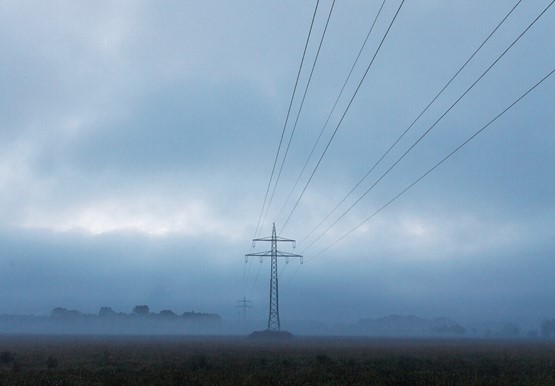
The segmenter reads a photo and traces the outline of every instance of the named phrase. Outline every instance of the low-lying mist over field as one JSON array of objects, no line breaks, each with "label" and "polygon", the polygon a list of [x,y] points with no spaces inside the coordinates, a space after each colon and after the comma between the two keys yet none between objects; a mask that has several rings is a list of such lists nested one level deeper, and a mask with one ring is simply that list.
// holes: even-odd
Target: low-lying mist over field
[{"label": "low-lying mist over field", "polygon": [[[89,314],[61,307],[54,308],[49,315],[0,315],[0,330],[2,334],[75,335],[171,336],[249,336],[255,331],[266,330],[267,321],[240,317],[229,319],[222,318],[219,314],[190,311],[179,313],[166,309],[157,312],[151,311],[148,305],[136,305],[130,313],[114,311],[111,307],[105,306],[100,308],[97,314]],[[366,318],[346,323],[342,323],[311,320],[282,320],[282,330],[292,334],[296,337],[314,336],[319,337],[402,338],[407,339],[417,338],[483,340],[499,339],[504,340],[548,339],[555,335],[555,320],[545,320],[534,329],[525,330],[514,322],[485,322],[466,325],[445,317],[425,318],[412,315],[388,315],[374,319]]]}]

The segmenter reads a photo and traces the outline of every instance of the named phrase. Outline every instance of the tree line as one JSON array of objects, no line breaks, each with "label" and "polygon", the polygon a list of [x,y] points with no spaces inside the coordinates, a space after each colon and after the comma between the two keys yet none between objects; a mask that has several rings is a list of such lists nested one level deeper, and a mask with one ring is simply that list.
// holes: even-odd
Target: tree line
[{"label": "tree line", "polygon": [[149,305],[136,305],[129,314],[114,311],[110,306],[101,306],[97,314],[84,314],[77,310],[73,310],[60,307],[54,308],[51,312],[51,317],[57,319],[71,319],[87,317],[110,318],[148,318],[171,319],[179,320],[180,319],[206,321],[220,321],[221,317],[217,314],[191,311],[186,311],[180,315],[169,309],[161,310],[159,313],[151,312]]}]

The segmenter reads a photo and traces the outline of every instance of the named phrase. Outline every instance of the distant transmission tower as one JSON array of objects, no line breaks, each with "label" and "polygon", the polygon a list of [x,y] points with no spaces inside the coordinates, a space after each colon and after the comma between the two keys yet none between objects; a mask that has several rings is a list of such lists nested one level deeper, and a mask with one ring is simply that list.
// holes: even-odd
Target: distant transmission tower
[{"label": "distant transmission tower", "polygon": [[293,254],[279,251],[277,249],[277,242],[292,242],[295,248],[295,240],[288,239],[276,236],[275,224],[273,223],[272,236],[268,237],[253,239],[253,248],[257,241],[266,241],[271,242],[271,251],[246,254],[245,259],[248,263],[248,257],[252,257],[259,256],[261,263],[264,257],[271,257],[270,290],[269,315],[267,329],[270,331],[280,331],[279,307],[278,288],[278,280],[277,257],[285,257],[288,264],[290,258],[299,257],[302,265],[302,255]]},{"label": "distant transmission tower", "polygon": [[252,301],[248,300],[247,301],[245,295],[243,299],[244,300],[238,300],[237,303],[238,303],[235,307],[241,308],[243,309],[242,313],[243,319],[241,320],[245,321],[246,319],[246,312],[247,308],[252,308],[253,306],[249,303],[252,303]]}]

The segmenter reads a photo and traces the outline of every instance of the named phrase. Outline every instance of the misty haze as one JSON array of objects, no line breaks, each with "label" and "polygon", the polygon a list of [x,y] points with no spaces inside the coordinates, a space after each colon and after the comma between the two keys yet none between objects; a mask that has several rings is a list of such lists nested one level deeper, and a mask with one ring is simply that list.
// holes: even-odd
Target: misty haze
[{"label": "misty haze", "polygon": [[125,1],[38,2],[9,0],[0,2],[0,336],[0,384],[52,384],[54,378],[70,384],[153,384],[555,384],[555,236],[555,9],[553,0],[494,2],[388,0],[364,1],[222,1],[183,2]]}]

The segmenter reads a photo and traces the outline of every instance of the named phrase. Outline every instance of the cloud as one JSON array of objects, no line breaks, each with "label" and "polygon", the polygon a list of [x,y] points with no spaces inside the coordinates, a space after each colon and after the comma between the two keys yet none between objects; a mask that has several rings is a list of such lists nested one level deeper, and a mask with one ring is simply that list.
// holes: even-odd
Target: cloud
[{"label": "cloud", "polygon": [[[48,312],[54,305],[94,312],[103,304],[124,311],[141,302],[153,307],[225,312],[242,294],[266,305],[268,265],[243,264],[262,204],[314,5],[292,1],[269,4],[211,1],[200,4],[167,1],[162,5],[139,1],[60,3],[5,2],[0,3],[0,92],[0,265],[9,278],[3,284],[3,312]],[[547,316],[551,290],[549,262],[553,255],[553,179],[555,114],[551,78],[434,172],[336,246],[297,270],[292,261],[283,272],[284,315],[293,318],[351,319],[392,313],[439,314],[470,320],[481,316],[532,320]],[[311,231],[383,154],[508,11],[509,4],[452,4],[407,2],[283,235],[300,241]],[[550,10],[509,53],[365,198],[304,255],[308,259],[360,223],[506,107],[552,68],[555,56],[551,34],[553,14]],[[280,229],[318,157],[313,158],[290,202],[283,204],[333,104],[378,7],[376,3],[337,4],[262,234],[268,236],[273,220]],[[523,4],[399,144],[355,192],[362,194],[419,138],[546,5],[539,3]],[[378,32],[365,52],[316,152],[322,151],[380,39]],[[311,43],[290,120],[294,120],[316,47]],[[313,36],[321,34],[328,3],[322,3]],[[381,34],[396,6],[391,2],[378,25]],[[357,195],[349,199],[338,213],[353,203]]]}]

